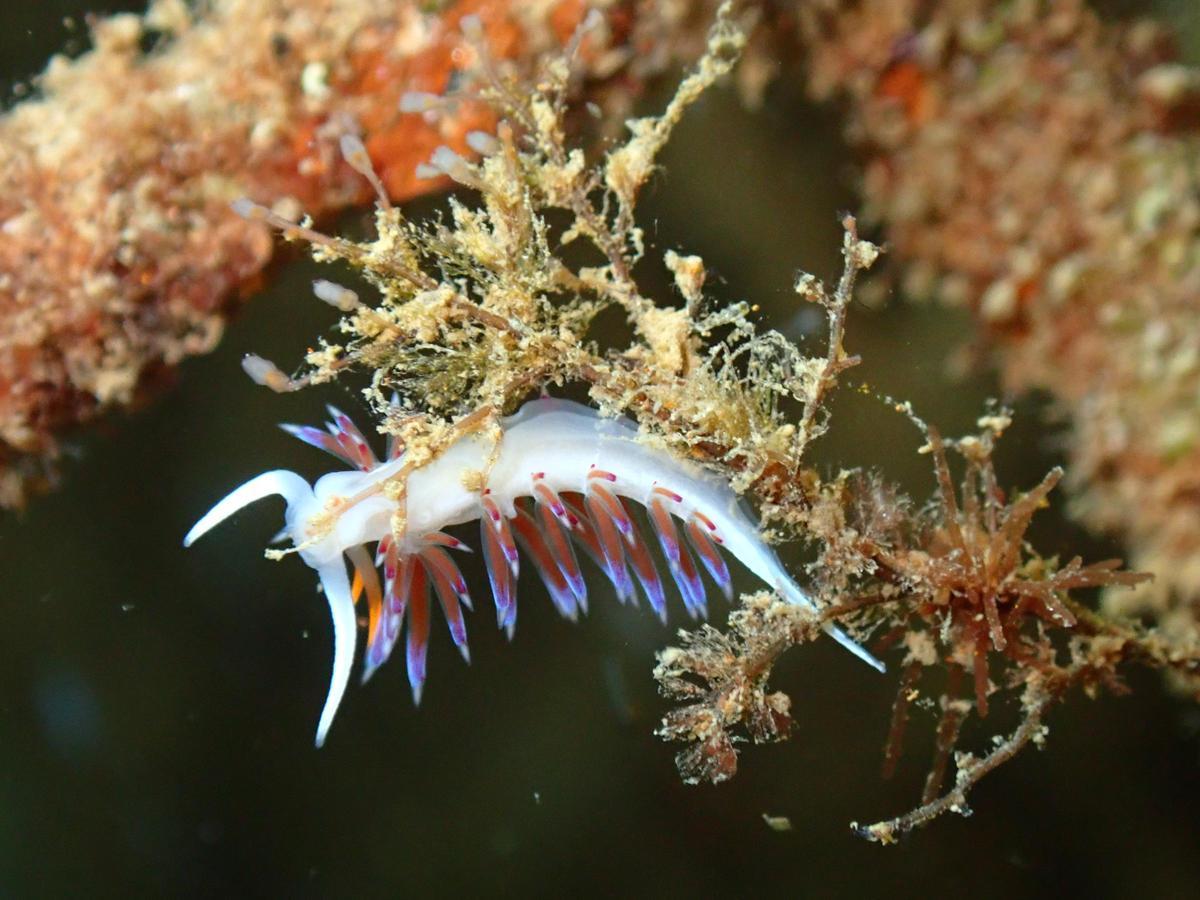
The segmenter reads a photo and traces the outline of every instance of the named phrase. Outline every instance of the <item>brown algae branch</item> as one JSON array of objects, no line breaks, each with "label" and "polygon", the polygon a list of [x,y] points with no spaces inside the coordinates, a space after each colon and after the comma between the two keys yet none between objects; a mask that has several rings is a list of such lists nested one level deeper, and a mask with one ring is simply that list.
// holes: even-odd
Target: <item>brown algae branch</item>
[{"label": "brown algae branch", "polygon": [[[583,11],[571,0],[531,7],[506,0],[465,0],[432,6],[412,0],[279,0],[214,0],[195,9],[177,0],[154,0],[145,16],[126,14],[93,20],[93,49],[76,59],[56,58],[36,81],[38,92],[0,116],[0,433],[0,507],[15,507],[55,480],[62,433],[152,393],[155,373],[217,345],[228,313],[264,270],[275,250],[265,220],[238,218],[228,206],[239,196],[271,201],[272,212],[290,220],[299,209],[319,219],[375,195],[383,207],[447,186],[448,178],[421,179],[415,168],[440,146],[471,155],[467,134],[494,126],[494,112],[468,98],[430,110],[404,111],[400,101],[408,91],[442,92],[471,64],[456,24],[465,14],[485,12],[484,36],[494,57],[519,68],[533,67],[542,54],[568,41]],[[626,92],[686,50],[665,44],[651,60],[611,46],[601,77],[622,73]],[[601,84],[599,56],[582,53],[578,83],[602,108],[619,107],[620,89]],[[644,32],[672,38],[653,9],[638,9],[616,40],[642,41]],[[499,322],[456,300],[466,312],[500,328]],[[366,167],[379,174],[368,191],[360,173]],[[317,239],[293,224],[284,230],[296,238]],[[350,132],[349,155],[338,152]]]},{"label": "brown algae branch", "polygon": [[985,776],[1012,759],[1030,744],[1041,745],[1045,735],[1043,720],[1046,713],[1058,698],[1058,692],[1043,688],[1027,690],[1023,720],[1015,730],[981,760],[962,754],[958,756],[958,768],[953,789],[941,796],[929,801],[901,816],[869,825],[850,824],[851,829],[861,836],[875,842],[886,844],[894,843],[898,838],[948,812],[968,816],[972,813],[967,801],[968,794]]}]

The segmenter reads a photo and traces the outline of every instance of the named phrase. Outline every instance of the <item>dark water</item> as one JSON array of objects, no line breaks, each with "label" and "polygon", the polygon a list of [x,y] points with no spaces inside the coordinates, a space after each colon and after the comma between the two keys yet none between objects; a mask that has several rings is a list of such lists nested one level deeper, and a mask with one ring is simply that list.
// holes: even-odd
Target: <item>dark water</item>
[{"label": "dark water", "polygon": [[[527,894],[622,895],[979,896],[1187,896],[1199,885],[1200,716],[1165,695],[1154,678],[1134,676],[1134,698],[1076,700],[1053,715],[1047,750],[1026,754],[988,779],[973,796],[974,818],[948,818],[891,850],[865,844],[846,825],[903,811],[919,794],[933,723],[915,722],[907,765],[894,783],[877,774],[894,686],[832,646],[815,646],[784,660],[775,683],[792,695],[798,730],[785,745],[745,749],[738,778],[720,787],[684,787],[673,770],[672,750],[650,734],[666,708],[649,678],[654,652],[671,637],[648,614],[618,607],[605,585],[592,584],[592,612],[579,627],[558,620],[540,587],[523,582],[521,624],[511,647],[491,628],[486,611],[470,620],[473,664],[464,666],[443,631],[435,630],[424,703],[414,711],[401,664],[387,665],[366,688],[352,687],[324,750],[311,747],[332,655],[327,612],[309,571],[297,561],[267,562],[260,550],[280,521],[277,501],[252,507],[186,553],[178,544],[189,524],[230,486],[263,469],[283,466],[314,476],[325,470],[322,458],[274,428],[277,421],[314,421],[328,400],[361,412],[348,386],[281,397],[250,385],[237,363],[248,350],[290,364],[330,321],[330,311],[309,296],[308,282],[325,270],[292,261],[234,323],[217,353],[184,365],[177,390],[151,409],[78,441],[80,456],[61,491],[0,522],[0,632],[0,895],[413,896]],[[833,122],[782,91],[757,118],[716,94],[689,116],[645,209],[652,258],[671,246],[701,253],[723,280],[719,292],[760,302],[766,323],[798,330],[790,286],[795,267],[835,272],[838,208],[853,208],[852,177]],[[944,358],[968,334],[964,323],[941,311],[896,302],[884,311],[857,311],[848,344],[868,360],[859,376],[878,391],[908,397],[949,432],[966,430],[994,388],[987,378],[947,381]],[[824,465],[876,465],[922,496],[933,487],[913,429],[869,397],[847,393],[837,402],[834,431],[819,449]],[[1055,461],[1054,440],[1029,403],[999,457],[1005,482],[1030,485]],[[4,36],[5,63],[20,74],[61,42],[54,6],[52,24]],[[1035,536],[1044,550],[1078,549],[1086,540],[1051,510]],[[795,830],[777,834],[763,825],[762,814],[789,816]],[[477,569],[467,572],[475,597],[487,596]]]}]

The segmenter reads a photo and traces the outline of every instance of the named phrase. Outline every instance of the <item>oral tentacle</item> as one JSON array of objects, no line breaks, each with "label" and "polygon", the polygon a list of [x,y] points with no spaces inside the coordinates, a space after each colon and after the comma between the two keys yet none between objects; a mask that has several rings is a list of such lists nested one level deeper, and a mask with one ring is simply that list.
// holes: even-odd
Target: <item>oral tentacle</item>
[{"label": "oral tentacle", "polygon": [[302,477],[290,470],[273,470],[258,475],[233,490],[216,504],[196,522],[183,539],[183,547],[188,547],[214,527],[246,506],[260,499],[274,495],[283,496],[290,513],[304,501],[313,498],[312,488]]}]

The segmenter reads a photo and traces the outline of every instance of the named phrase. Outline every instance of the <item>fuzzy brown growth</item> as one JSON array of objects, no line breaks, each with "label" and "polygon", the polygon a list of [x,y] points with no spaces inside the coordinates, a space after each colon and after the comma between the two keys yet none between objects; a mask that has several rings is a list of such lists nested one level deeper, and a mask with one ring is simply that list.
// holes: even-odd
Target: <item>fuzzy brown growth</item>
[{"label": "fuzzy brown growth", "polygon": [[1078,623],[1064,600],[1070,590],[1111,585],[1131,586],[1150,580],[1148,575],[1117,571],[1121,561],[1111,560],[1084,566],[1078,556],[1063,566],[1030,554],[1024,537],[1033,516],[1062,477],[1062,469],[1053,469],[1031,490],[1007,505],[996,481],[992,460],[995,439],[1008,422],[1005,417],[992,416],[980,421],[985,426],[980,436],[956,441],[956,448],[967,461],[960,506],[951,478],[942,438],[933,427],[927,430],[938,486],[938,510],[919,537],[920,550],[882,550],[877,559],[911,594],[911,609],[953,646],[954,663],[971,671],[977,712],[986,718],[991,685],[988,658],[992,651],[1018,663],[1037,659],[1040,641],[1049,629],[1071,629]]},{"label": "fuzzy brown growth", "polygon": [[883,223],[910,296],[970,308],[998,356],[1007,390],[1046,389],[1071,425],[1066,486],[1074,494],[1073,509],[1090,527],[1128,537],[1134,564],[1160,576],[1136,591],[1107,594],[1114,612],[1154,612],[1181,643],[1200,637],[1200,424],[1195,398],[1200,390],[1200,327],[1200,198],[1195,189],[1200,137],[1200,70],[1178,63],[1169,31],[1151,22],[1103,23],[1083,1],[1012,3],[983,0],[932,4],[909,0],[823,0],[802,5],[803,43],[809,50],[811,92],[846,101],[847,131],[867,158],[862,190],[871,221]]},{"label": "fuzzy brown growth", "polygon": [[[1165,671],[1200,700],[1200,647],[1098,615],[1070,595],[1080,588],[1128,587],[1149,581],[1149,575],[1120,571],[1114,560],[1085,566],[1077,557],[1065,565],[1040,555],[1024,540],[1030,520],[1062,475],[1053,469],[1037,487],[1008,504],[997,486],[991,458],[1008,416],[993,413],[980,420],[981,434],[946,444],[934,430],[912,417],[925,432],[938,488],[933,505],[916,514],[910,501],[875,478],[852,472],[824,485],[810,472],[781,492],[779,482],[765,477],[777,514],[800,524],[800,533],[818,542],[818,562],[810,567],[829,602],[817,617],[759,595],[744,597],[726,636],[709,628],[683,636],[683,646],[663,651],[655,673],[665,694],[687,704],[666,716],[660,734],[691,745],[677,757],[682,775],[689,781],[721,781],[737,771],[734,744],[742,734],[756,742],[786,738],[785,718],[777,729],[761,728],[764,709],[787,711],[787,697],[770,691],[766,679],[781,653],[820,634],[818,624],[836,620],[861,637],[879,634],[871,649],[881,654],[898,645],[903,651],[901,675],[884,749],[884,775],[891,776],[900,761],[908,723],[923,707],[936,709],[935,748],[919,806],[895,819],[855,828],[863,837],[887,843],[949,811],[968,815],[967,793],[985,776],[1030,744],[1042,745],[1047,712],[1077,687],[1092,695],[1100,689],[1125,693],[1119,670],[1133,663]],[[994,694],[1009,699],[1019,712],[1018,726],[980,757],[957,749],[962,728],[972,713],[985,717]],[[952,484],[946,450],[955,449],[966,463],[958,493]],[[941,670],[941,693],[931,700],[923,692],[929,670]],[[941,792],[953,763],[951,789]]]},{"label": "fuzzy brown growth", "polygon": [[791,729],[790,700],[784,693],[768,692],[767,685],[773,664],[785,648],[812,640],[819,634],[819,616],[802,607],[782,602],[769,593],[763,592],[744,597],[738,610],[731,615],[726,634],[710,626],[683,635],[683,644],[660,652],[654,674],[664,695],[685,704],[667,714],[658,732],[665,739],[684,742],[689,745],[675,757],[681,775],[687,783],[720,783],[736,774],[737,752],[734,745],[743,730],[756,744],[786,739]]},{"label": "fuzzy brown growth", "polygon": [[[235,294],[251,290],[275,247],[266,221],[235,216],[229,202],[247,196],[294,220],[302,210],[316,217],[369,198],[371,190],[339,153],[340,136],[359,132],[389,194],[398,201],[448,185],[449,178],[419,179],[414,170],[439,144],[467,154],[466,134],[494,124],[494,113],[485,103],[453,102],[435,116],[397,111],[405,92],[443,92],[472,59],[456,24],[467,13],[482,13],[484,36],[494,57],[524,65],[567,38],[584,12],[578,0],[532,6],[500,0],[463,0],[433,9],[414,0],[281,0],[215,0],[196,14],[180,0],[157,0],[145,16],[123,15],[92,22],[95,49],[76,59],[56,58],[37,80],[38,94],[0,117],[0,507],[20,505],[30,490],[51,480],[62,432],[145,395],[176,362],[215,346]],[[631,52],[665,29],[652,12],[623,23],[607,55],[583,55],[577,73],[594,84],[624,72],[621,91],[593,90],[593,100],[621,111],[638,80],[668,64],[688,32],[651,54]],[[158,49],[146,55],[139,43],[157,35]]]},{"label": "fuzzy brown growth", "polygon": [[[856,475],[851,483],[820,485],[799,518],[811,524],[807,534],[818,539],[820,556],[813,570],[829,601],[817,615],[760,594],[744,597],[726,635],[709,628],[685,636],[683,645],[662,652],[655,674],[665,694],[687,704],[667,715],[659,734],[690,745],[677,757],[681,772],[688,781],[722,781],[737,771],[734,743],[741,734],[758,743],[786,737],[786,719],[770,718],[768,710],[787,711],[787,698],[769,691],[767,681],[774,662],[785,650],[819,636],[821,623],[838,620],[860,636],[880,634],[872,649],[881,654],[899,646],[903,651],[901,675],[884,749],[884,776],[892,775],[901,759],[905,733],[913,716],[926,707],[936,709],[935,748],[919,807],[897,820],[856,828],[865,837],[886,842],[948,811],[969,813],[965,796],[978,780],[1044,734],[1044,714],[1074,686],[1122,691],[1118,668],[1133,661],[1193,677],[1200,669],[1200,653],[1180,654],[1155,635],[1102,619],[1073,600],[1070,592],[1085,588],[1134,585],[1148,580],[1148,575],[1119,571],[1117,560],[1085,565],[1077,558],[1064,565],[1039,555],[1025,540],[1030,521],[1062,474],[1054,469],[1033,489],[1008,503],[997,484],[992,459],[996,439],[1008,423],[1007,416],[994,413],[980,420],[981,434],[946,444],[936,431],[912,417],[925,432],[937,486],[934,503],[920,512],[874,480]],[[1016,730],[981,759],[956,751],[963,727],[972,714],[985,718],[995,695],[1016,699],[1022,717]],[[946,450],[955,449],[966,464],[960,487],[954,487]],[[923,697],[926,681],[942,682],[941,692],[932,701]],[[952,790],[941,793],[953,762],[955,773]],[[933,679],[930,669],[946,673]]]}]

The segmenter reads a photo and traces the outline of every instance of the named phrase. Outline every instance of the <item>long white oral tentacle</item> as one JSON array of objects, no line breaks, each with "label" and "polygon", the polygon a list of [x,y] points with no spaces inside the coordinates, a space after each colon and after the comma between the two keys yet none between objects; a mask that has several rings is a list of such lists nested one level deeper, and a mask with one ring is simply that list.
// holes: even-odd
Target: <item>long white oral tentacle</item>
[{"label": "long white oral tentacle", "polygon": [[326,701],[319,720],[315,743],[318,748],[323,745],[350,678],[356,648],[357,626],[353,599],[344,561],[340,555],[335,562],[319,567],[318,572],[329,606],[333,625],[334,645],[334,659],[330,686]]},{"label": "long white oral tentacle", "polygon": [[312,490],[307,482],[298,474],[289,470],[274,470],[260,474],[233,490],[208,511],[190,530],[183,540],[183,547],[188,547],[211,529],[246,506],[260,499],[277,494],[284,498],[290,510],[303,500],[312,497]]}]

